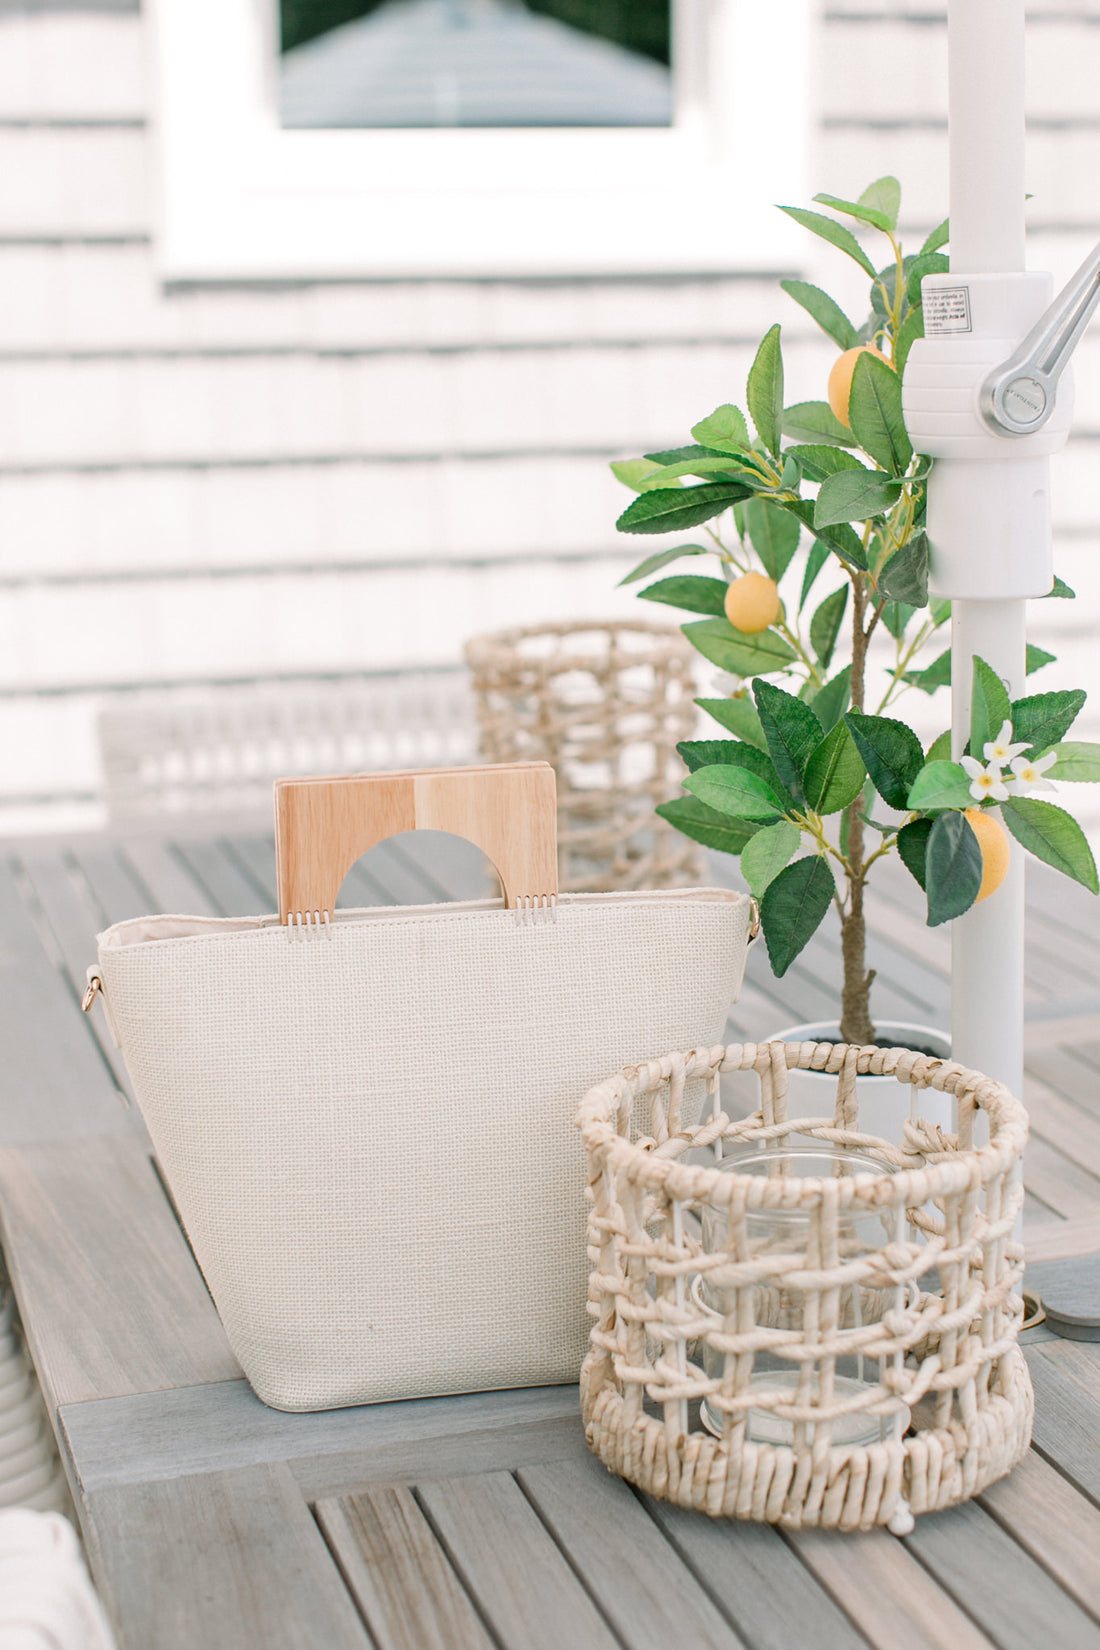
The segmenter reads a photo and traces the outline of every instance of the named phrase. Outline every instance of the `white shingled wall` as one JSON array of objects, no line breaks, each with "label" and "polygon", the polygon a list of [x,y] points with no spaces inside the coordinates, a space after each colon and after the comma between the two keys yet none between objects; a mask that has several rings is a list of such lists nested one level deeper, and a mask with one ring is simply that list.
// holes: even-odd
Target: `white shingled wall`
[{"label": "white shingled wall", "polygon": [[[607,459],[684,440],[690,423],[719,401],[740,398],[755,342],[773,318],[783,319],[791,399],[820,394],[832,349],[769,281],[738,276],[673,280],[348,282],[161,288],[155,273],[145,20],[124,3],[0,0],[0,749],[0,821],[10,827],[96,815],[95,709],[150,685],[453,665],[468,634],[498,625],[632,610],[614,581],[651,542],[617,538],[612,521],[627,498],[607,474]],[[928,7],[852,1],[822,10],[816,30],[814,186],[843,193],[890,169],[903,178],[910,239],[941,217],[946,197],[943,14]],[[1066,275],[1100,231],[1093,179],[1100,161],[1100,2],[1036,6],[1031,31],[1032,262]],[[1100,333],[1080,351],[1078,432],[1055,474],[1060,573],[1085,596],[1081,604],[1047,603],[1037,616],[1036,640],[1057,636],[1049,684],[1096,680],[1089,636],[1100,608],[1093,470],[1100,434]],[[835,287],[844,262],[807,238],[807,271]]]}]

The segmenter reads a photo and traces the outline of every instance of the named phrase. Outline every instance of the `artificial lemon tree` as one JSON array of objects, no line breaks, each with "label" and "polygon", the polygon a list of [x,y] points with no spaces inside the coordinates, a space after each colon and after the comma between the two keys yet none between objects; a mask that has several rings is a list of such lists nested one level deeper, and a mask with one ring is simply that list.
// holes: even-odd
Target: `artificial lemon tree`
[{"label": "artificial lemon tree", "polygon": [[[895,850],[926,893],[929,924],[949,921],[996,891],[1007,867],[1011,840],[1097,893],[1097,871],[1087,841],[1070,813],[1032,794],[1059,781],[1100,780],[1100,746],[1064,741],[1086,698],[1081,690],[1041,693],[1012,700],[992,668],[975,657],[970,742],[957,762],[946,731],[925,750],[912,727],[888,712],[906,690],[933,694],[950,684],[951,649],[925,657],[950,617],[949,602],[929,600],[924,486],[932,461],[914,452],[902,414],[901,379],[912,342],[923,335],[921,278],[948,268],[946,220],[909,256],[896,235],[901,186],[889,176],[872,183],[855,202],[818,194],[832,214],[791,207],[780,209],[858,264],[870,280],[869,315],[858,327],[825,290],[800,280],[780,283],[839,348],[825,400],[785,405],[781,328],[773,325],[760,344],[745,386],[747,411],[725,404],[692,428],[693,443],[612,466],[637,496],[617,522],[626,533],[661,534],[702,529],[701,538],[650,555],[623,582],[639,582],[688,557],[716,557],[718,576],[680,570],[645,586],[639,596],[700,615],[682,627],[697,650],[722,672],[726,694],[697,701],[728,736],[682,743],[687,793],[657,811],[696,841],[738,855],[745,881],[758,899],[772,970],[782,976],[834,905],[840,920],[843,966],[840,1036],[849,1043],[873,1042],[863,894],[873,865]],[[883,236],[889,255],[879,268],[844,219]],[[1028,648],[1029,672],[1053,656]],[[1057,579],[1051,596],[1071,599],[1073,592]]]}]

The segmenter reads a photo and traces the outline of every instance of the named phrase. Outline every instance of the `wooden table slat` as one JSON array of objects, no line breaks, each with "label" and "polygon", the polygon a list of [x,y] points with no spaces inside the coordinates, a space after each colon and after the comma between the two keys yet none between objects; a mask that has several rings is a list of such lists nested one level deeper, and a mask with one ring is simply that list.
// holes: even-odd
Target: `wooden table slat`
[{"label": "wooden table slat", "polygon": [[747,1650],[746,1641],[693,1579],[682,1559],[630,1489],[591,1456],[581,1463],[563,1462],[527,1468],[516,1474],[522,1489],[619,1636],[634,1650],[663,1650],[683,1639],[696,1650]]},{"label": "wooden table slat", "polygon": [[1052,1576],[977,1503],[968,1501],[933,1518],[920,1518],[906,1544],[967,1613],[976,1616],[1002,1650],[1031,1650],[1043,1640],[1063,1650],[1100,1650],[1100,1627],[1062,1590]]},{"label": "wooden table slat", "polygon": [[314,1510],[317,1521],[356,1600],[378,1650],[496,1650],[493,1643],[408,1486],[381,1485],[343,1499],[319,1501]]},{"label": "wooden table slat", "polygon": [[785,1538],[877,1650],[994,1650],[994,1643],[955,1602],[903,1543],[883,1529],[861,1535],[814,1531],[787,1532]]},{"label": "wooden table slat", "polygon": [[100,927],[148,914],[149,891],[136,876],[116,844],[100,846],[93,843],[74,844],[73,860],[84,877],[102,915]]},{"label": "wooden table slat", "polygon": [[156,1178],[142,1140],[133,1133],[0,1150],[0,1219],[11,1276],[48,1407],[169,1387],[229,1379],[240,1374],[206,1289]]},{"label": "wooden table slat", "polygon": [[[27,858],[24,868],[58,945],[73,993],[82,997],[85,988],[87,970],[97,957],[96,935],[105,920],[98,906],[93,906],[93,895],[77,869],[51,856],[47,858]],[[86,1028],[94,1038],[120,1092],[133,1098],[125,1061],[113,1042],[104,1014],[98,1009],[85,1019]]]},{"label": "wooden table slat", "polygon": [[222,842],[217,840],[187,839],[178,843],[178,851],[187,870],[199,883],[219,915],[232,917],[260,915],[266,902],[263,891],[225,851]]},{"label": "wooden table slat", "polygon": [[585,1650],[620,1650],[617,1639],[509,1473],[487,1473],[478,1476],[423,1484],[417,1496],[469,1592],[475,1597],[502,1650],[562,1650],[566,1646],[583,1646]]},{"label": "wooden table slat", "polygon": [[389,842],[397,856],[412,864],[438,900],[470,901],[500,896],[499,879],[489,859],[477,846],[446,832],[420,831],[406,834]]},{"label": "wooden table slat", "polygon": [[288,1461],[307,1498],[344,1493],[381,1479],[413,1480],[425,1474],[447,1475],[585,1452],[576,1388],[550,1387],[402,1401],[297,1414],[264,1406],[233,1366],[229,1376],[95,1401],[72,1402],[61,1414],[71,1453],[89,1489],[139,1478],[161,1478],[279,1460]]},{"label": "wooden table slat", "polygon": [[129,1128],[127,1114],[116,1084],[75,999],[74,990],[45,949],[9,863],[0,863],[0,1037],[4,1054],[0,1066],[0,1143],[20,1144],[59,1138],[70,1138]]},{"label": "wooden table slat", "polygon": [[171,844],[158,837],[135,836],[125,843],[125,855],[132,865],[136,876],[149,893],[148,914],[163,912],[170,914],[204,916],[218,914],[216,907],[201,884],[191,873]]},{"label": "wooden table slat", "polygon": [[683,1509],[647,1497],[648,1510],[687,1563],[729,1615],[754,1650],[787,1650],[803,1644],[818,1650],[864,1650],[869,1642],[776,1530],[767,1525],[703,1519]]},{"label": "wooden table slat", "polygon": [[109,1487],[87,1497],[87,1531],[96,1573],[123,1650],[240,1650],[251,1646],[267,1650],[370,1650],[371,1642],[334,1560],[286,1467],[265,1466],[182,1479]]},{"label": "wooden table slat", "polygon": [[1086,1610],[1100,1620],[1100,1510],[1034,1449],[1011,1474],[982,1493],[981,1503]]},{"label": "wooden table slat", "polygon": [[1049,1341],[1025,1350],[1035,1392],[1036,1401],[1033,1443],[1061,1472],[1093,1500],[1100,1504],[1100,1397],[1087,1391],[1063,1367],[1062,1348],[1072,1343]]},{"label": "wooden table slat", "polygon": [[273,912],[278,910],[277,883],[274,838],[271,834],[253,833],[234,837],[224,843],[225,851],[251,881],[257,885],[263,910]]}]

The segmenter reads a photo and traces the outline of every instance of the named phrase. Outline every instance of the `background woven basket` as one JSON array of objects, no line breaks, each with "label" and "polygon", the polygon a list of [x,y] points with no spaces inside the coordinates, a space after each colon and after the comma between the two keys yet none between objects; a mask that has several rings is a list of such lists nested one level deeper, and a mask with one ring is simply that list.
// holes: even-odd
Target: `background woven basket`
[{"label": "background woven basket", "polygon": [[[1022,1200],[1021,1159],[1028,1129],[1024,1109],[1003,1086],[976,1072],[907,1050],[775,1043],[697,1050],[630,1068],[590,1091],[577,1114],[588,1159],[591,1347],[582,1371],[582,1405],[590,1447],[610,1468],[658,1497],[714,1515],[854,1531],[886,1523],[903,1532],[914,1515],[965,1500],[1014,1467],[1029,1446],[1033,1403],[1029,1374],[1015,1339],[1022,1315],[1023,1252],[1014,1231]],[[756,1350],[777,1354],[784,1337],[754,1321],[759,1292],[793,1280],[753,1255],[745,1236],[748,1211],[801,1208],[808,1216],[807,1265],[795,1281],[807,1300],[803,1346],[778,1353],[806,1371],[811,1398],[775,1412],[794,1422],[794,1446],[748,1442],[745,1415],[762,1400],[749,1384]],[[879,1369],[860,1406],[891,1422],[885,1442],[833,1446],[831,1424],[846,1406],[827,1399],[836,1365],[836,1303],[841,1285],[865,1278],[871,1267],[878,1287],[894,1287],[894,1309],[862,1332],[861,1350]],[[793,1131],[869,1153],[895,1172],[840,1179],[769,1178],[708,1167],[715,1143],[784,1142]],[[910,1115],[900,1145],[858,1132],[856,1076],[869,1074],[954,1094],[960,1119],[957,1137]],[[838,1077],[835,1116],[787,1121],[787,1068],[826,1070]],[[897,1238],[874,1256],[845,1261],[837,1245],[838,1213],[894,1212]],[[735,1124],[719,1109],[719,1073],[752,1070],[759,1078],[761,1103],[755,1115]],[[732,1304],[718,1327],[692,1303],[691,1276],[717,1266]],[[708,1202],[727,1216],[729,1251],[704,1256],[695,1215]],[[683,1127],[684,1093],[703,1079],[712,1098],[706,1123]],[[691,1405],[705,1397],[724,1415],[721,1439],[701,1429]],[[720,1336],[723,1375],[706,1377],[698,1343]],[[977,1112],[988,1116],[989,1145],[974,1145]]]},{"label": "background woven basket", "polygon": [[678,795],[685,770],[675,744],[693,736],[696,725],[694,652],[680,632],[642,621],[588,625],[553,624],[472,638],[466,648],[478,724],[480,757],[487,762],[546,760],[556,769],[558,786],[559,886],[570,892],[693,885],[705,880],[703,850],[654,814],[655,805]]}]

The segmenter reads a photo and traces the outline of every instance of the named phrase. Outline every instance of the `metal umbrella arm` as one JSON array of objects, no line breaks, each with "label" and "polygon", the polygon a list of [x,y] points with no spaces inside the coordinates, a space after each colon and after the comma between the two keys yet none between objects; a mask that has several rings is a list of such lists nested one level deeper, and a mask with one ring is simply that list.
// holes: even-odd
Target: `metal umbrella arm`
[{"label": "metal umbrella arm", "polygon": [[1028,333],[1017,350],[985,379],[979,394],[980,411],[987,426],[1000,436],[1019,437],[1030,435],[1047,423],[1054,410],[1058,381],[1100,300],[1100,245],[1092,251],[1048,309]]}]

